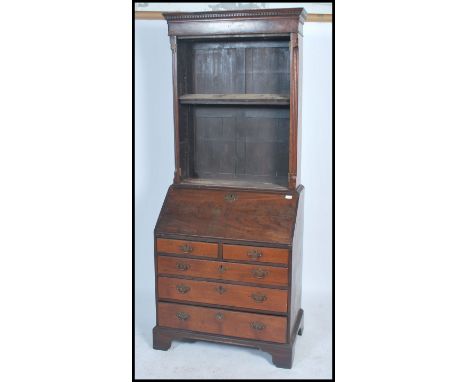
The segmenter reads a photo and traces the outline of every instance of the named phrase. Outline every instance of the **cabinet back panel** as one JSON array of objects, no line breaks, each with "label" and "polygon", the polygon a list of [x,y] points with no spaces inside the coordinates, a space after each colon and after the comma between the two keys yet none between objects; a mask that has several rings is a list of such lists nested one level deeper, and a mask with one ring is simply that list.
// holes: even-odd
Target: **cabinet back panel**
[{"label": "cabinet back panel", "polygon": [[[193,93],[204,94],[247,93],[261,94],[265,93],[278,94],[288,94],[290,90],[290,65],[289,46],[287,41],[253,41],[251,42],[214,42],[195,43],[191,45],[192,51],[192,69],[186,69],[188,75],[186,80],[190,82],[190,75],[192,82],[181,88],[188,89]],[[181,53],[184,58],[186,53]]]},{"label": "cabinet back panel", "polygon": [[289,145],[289,108],[285,107],[280,108],[247,106],[240,107],[204,106],[192,106],[193,120],[193,135],[194,139],[191,151],[193,155],[193,170],[190,174],[191,178],[248,179],[283,185],[287,184]]},{"label": "cabinet back panel", "polygon": [[284,48],[269,48],[254,48],[245,50],[245,64],[246,86],[246,93],[270,93],[289,94],[290,90],[289,53],[288,47]]}]

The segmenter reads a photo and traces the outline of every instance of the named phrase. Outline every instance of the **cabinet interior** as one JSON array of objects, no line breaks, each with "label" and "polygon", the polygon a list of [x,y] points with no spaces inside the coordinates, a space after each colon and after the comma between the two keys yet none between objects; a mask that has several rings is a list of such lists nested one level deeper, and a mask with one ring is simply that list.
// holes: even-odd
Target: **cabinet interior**
[{"label": "cabinet interior", "polygon": [[179,120],[179,159],[182,181],[188,183],[228,185],[265,188],[286,188],[288,184],[290,114],[289,105],[290,83],[290,62],[289,35],[264,38],[217,38],[177,39],[177,77]]}]

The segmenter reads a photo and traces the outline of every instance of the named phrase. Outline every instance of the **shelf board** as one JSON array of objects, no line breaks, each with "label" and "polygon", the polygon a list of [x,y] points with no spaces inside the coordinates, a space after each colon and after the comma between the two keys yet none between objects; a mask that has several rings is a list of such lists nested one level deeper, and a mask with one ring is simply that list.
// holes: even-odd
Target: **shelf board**
[{"label": "shelf board", "polygon": [[289,105],[290,99],[288,94],[186,94],[179,97],[180,103],[185,104],[239,104],[262,105]]},{"label": "shelf board", "polygon": [[284,191],[289,189],[285,186],[282,186],[274,183],[257,181],[257,182],[243,180],[233,179],[223,179],[225,180],[217,179],[212,179],[189,178],[181,180],[181,184],[189,185],[206,186],[228,187],[241,188],[261,189],[272,190],[279,190]]}]

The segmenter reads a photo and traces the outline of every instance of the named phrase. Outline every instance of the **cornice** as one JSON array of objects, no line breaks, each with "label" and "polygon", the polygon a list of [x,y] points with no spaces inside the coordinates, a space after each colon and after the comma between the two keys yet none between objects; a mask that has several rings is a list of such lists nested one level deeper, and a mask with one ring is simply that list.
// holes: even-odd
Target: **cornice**
[{"label": "cornice", "polygon": [[225,11],[195,12],[185,13],[187,12],[177,12],[163,13],[164,18],[168,21],[186,21],[201,20],[224,19],[246,18],[281,17],[295,17],[299,18],[299,21],[303,23],[307,15],[306,11],[302,8],[284,8],[282,9],[264,9],[242,10]]}]

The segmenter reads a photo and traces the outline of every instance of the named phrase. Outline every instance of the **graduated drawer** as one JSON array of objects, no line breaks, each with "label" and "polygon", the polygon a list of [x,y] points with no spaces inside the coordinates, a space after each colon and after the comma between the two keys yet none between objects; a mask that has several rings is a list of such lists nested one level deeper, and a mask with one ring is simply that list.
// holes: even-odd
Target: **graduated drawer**
[{"label": "graduated drawer", "polygon": [[288,286],[288,269],[286,268],[258,265],[233,263],[229,263],[218,261],[189,259],[165,256],[158,256],[157,263],[157,268],[158,274],[179,275],[233,281],[248,282],[252,283],[279,286]]},{"label": "graduated drawer", "polygon": [[262,262],[282,264],[287,265],[288,263],[288,250],[286,249],[263,247],[259,247],[239,245],[233,245],[223,244],[223,258],[229,260]]},{"label": "graduated drawer", "polygon": [[286,336],[287,318],[261,314],[238,312],[226,310],[178,304],[160,302],[158,305],[158,325],[173,328],[244,338],[281,343],[286,343]]},{"label": "graduated drawer", "polygon": [[276,312],[287,312],[287,301],[288,291],[284,290],[238,285],[205,281],[200,281],[158,276],[158,293],[159,299],[168,299],[211,304],[254,309]]},{"label": "graduated drawer", "polygon": [[174,254],[208,257],[212,257],[214,258],[218,257],[218,244],[214,243],[210,243],[191,241],[179,240],[165,239],[157,238],[157,252],[163,253]]}]

